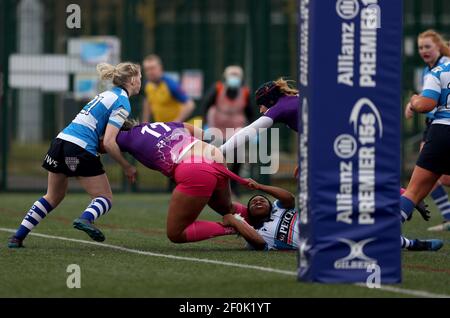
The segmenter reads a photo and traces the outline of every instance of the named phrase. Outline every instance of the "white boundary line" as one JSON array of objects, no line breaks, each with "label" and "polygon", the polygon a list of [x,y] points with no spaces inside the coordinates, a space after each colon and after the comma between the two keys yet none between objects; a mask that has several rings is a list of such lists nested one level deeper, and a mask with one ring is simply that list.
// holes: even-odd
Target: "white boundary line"
[{"label": "white boundary line", "polygon": [[[235,263],[199,258],[179,256],[167,254],[156,253],[126,248],[125,247],[107,244],[91,241],[82,240],[36,233],[30,233],[30,235],[45,238],[91,245],[99,246],[126,252],[149,256],[165,258],[178,260],[195,262],[213,264],[225,266],[243,268],[292,276],[297,276],[297,272],[253,265]],[[390,292],[419,297],[432,298],[450,298],[450,295],[438,294],[431,293],[426,291],[405,289],[389,286],[382,286],[377,290],[382,290]],[[15,230],[6,228],[0,228],[0,231],[12,233],[15,233]],[[366,288],[368,287],[361,283],[353,285]]]}]

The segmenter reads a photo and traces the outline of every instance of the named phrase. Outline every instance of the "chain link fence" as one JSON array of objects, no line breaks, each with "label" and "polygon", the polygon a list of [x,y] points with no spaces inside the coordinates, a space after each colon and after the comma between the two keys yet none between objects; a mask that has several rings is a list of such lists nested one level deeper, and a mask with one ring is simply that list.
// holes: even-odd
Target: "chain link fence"
[{"label": "chain link fence", "polygon": [[[203,112],[200,106],[203,95],[212,84],[221,78],[224,68],[230,64],[242,64],[246,75],[245,79],[252,91],[263,82],[282,76],[292,79],[296,79],[296,0],[1,0],[0,4],[1,20],[0,32],[1,76],[0,133],[1,191],[43,191],[46,187],[46,171],[41,168],[42,161],[51,141],[74,117],[87,101],[86,88],[94,81],[95,59],[86,65],[79,47],[79,41],[94,42],[98,50],[98,42],[105,43],[118,60],[128,60],[139,62],[148,54],[155,53],[161,56],[166,70],[180,78],[192,70],[201,72],[203,80],[202,94],[195,100],[197,107],[193,116],[200,116]],[[102,160],[114,191],[165,191],[168,187],[168,179],[139,165],[139,181],[133,188],[127,184],[118,165],[106,155]],[[296,163],[296,136],[286,129],[281,129],[281,173],[276,178],[287,178]],[[133,117],[138,117],[141,111],[143,96],[132,99]],[[259,177],[247,166],[242,173],[247,176]],[[78,189],[75,181],[70,189]],[[75,15],[79,8],[80,20]]]}]

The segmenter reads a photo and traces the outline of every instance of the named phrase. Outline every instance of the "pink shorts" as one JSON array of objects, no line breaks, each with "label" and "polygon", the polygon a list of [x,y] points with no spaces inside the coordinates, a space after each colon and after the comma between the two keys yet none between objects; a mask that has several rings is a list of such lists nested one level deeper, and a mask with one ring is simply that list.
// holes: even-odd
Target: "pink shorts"
[{"label": "pink shorts", "polygon": [[186,163],[182,162],[177,165],[174,170],[174,179],[177,185],[175,189],[190,196],[201,197],[211,197],[213,193],[216,189],[222,189],[228,186],[229,179],[232,178],[242,184],[246,184],[245,180],[234,174],[221,164],[213,162],[204,162]]}]

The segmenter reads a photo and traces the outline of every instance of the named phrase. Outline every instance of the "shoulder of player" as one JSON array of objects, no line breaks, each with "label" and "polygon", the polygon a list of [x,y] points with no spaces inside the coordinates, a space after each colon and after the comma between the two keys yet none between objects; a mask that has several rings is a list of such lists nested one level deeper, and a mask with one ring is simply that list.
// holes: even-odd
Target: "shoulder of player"
[{"label": "shoulder of player", "polygon": [[283,207],[283,206],[279,200],[275,200],[273,203],[272,215],[277,215],[277,217],[280,213],[288,210],[292,210],[295,208],[287,208]]},{"label": "shoulder of player", "polygon": [[127,93],[125,90],[119,87],[115,87],[112,91],[116,94],[117,98],[114,105],[117,109],[117,107],[122,107],[126,109],[127,111],[131,111],[131,107],[128,94]]},{"label": "shoulder of player", "polygon": [[271,220],[272,222],[274,218],[279,218],[284,211],[286,210],[281,204],[278,200],[277,200],[273,202],[273,204],[271,214]]},{"label": "shoulder of player", "polygon": [[299,97],[297,96],[283,96],[281,97],[280,97],[276,104],[272,106],[269,110],[274,109],[284,109],[287,105],[291,105],[293,102],[297,102]]},{"label": "shoulder of player", "polygon": [[442,56],[439,61],[439,64],[443,64],[449,62],[450,62],[450,57],[448,56]]},{"label": "shoulder of player", "polygon": [[430,73],[436,77],[440,77],[441,74],[445,72],[446,73],[450,72],[450,61],[446,62],[437,66],[430,71]]},{"label": "shoulder of player", "polygon": [[123,108],[128,112],[130,113],[131,111],[131,105],[129,101],[128,97],[123,96],[119,96],[117,100],[115,102],[113,106],[113,109]]},{"label": "shoulder of player", "polygon": [[283,208],[281,204],[280,200],[275,200],[273,203],[273,207],[276,208],[282,209]]},{"label": "shoulder of player", "polygon": [[117,93],[114,89],[106,91],[105,91],[99,94],[100,100],[99,102],[104,105],[107,109],[109,109],[116,103],[120,96]]}]

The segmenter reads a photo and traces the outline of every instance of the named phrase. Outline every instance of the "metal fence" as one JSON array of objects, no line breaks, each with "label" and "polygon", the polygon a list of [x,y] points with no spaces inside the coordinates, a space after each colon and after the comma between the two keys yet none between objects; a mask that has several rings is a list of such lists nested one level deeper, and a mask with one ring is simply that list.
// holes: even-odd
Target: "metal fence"
[{"label": "metal fence", "polygon": [[[1,60],[0,149],[0,191],[44,190],[46,186],[46,173],[40,166],[50,141],[74,116],[85,103],[76,98],[77,75],[65,76],[55,63],[55,55],[61,56],[63,68],[80,68],[71,58],[71,46],[74,40],[88,36],[115,36],[120,42],[120,59],[140,62],[146,54],[155,53],[161,56],[166,70],[181,75],[187,70],[200,70],[203,75],[203,93],[220,77],[226,65],[237,63],[242,65],[246,74],[246,81],[253,90],[261,83],[280,76],[296,79],[296,0],[1,0],[0,5],[0,56]],[[139,180],[136,186],[130,189],[125,180],[119,167],[107,155],[103,161],[114,190],[166,190],[167,179],[154,172],[139,166]],[[295,135],[286,130],[281,129],[282,171],[290,171],[295,165]],[[77,4],[81,10],[81,28],[69,28],[66,21],[71,12],[65,12],[70,4]],[[141,96],[132,100],[133,116],[138,116],[141,110],[142,100]],[[35,88],[20,88],[21,83],[28,80],[36,84]],[[17,54],[39,56],[39,60],[16,58]],[[199,97],[194,116],[201,114]],[[36,74],[42,71],[42,67],[47,69],[45,76]],[[65,86],[69,88],[57,91],[53,88]],[[244,174],[252,175],[253,170],[245,170]]]},{"label": "metal fence", "polygon": [[[203,92],[220,77],[226,65],[237,63],[244,67],[248,84],[253,89],[263,82],[281,76],[296,79],[296,45],[297,41],[296,0],[1,0],[0,5],[0,170],[0,190],[43,190],[46,185],[46,175],[40,164],[50,141],[73,117],[84,104],[74,97],[74,76],[69,76],[69,90],[57,93],[40,89],[28,90],[13,88],[9,80],[9,63],[12,54],[52,54],[67,55],[69,42],[74,39],[90,36],[116,36],[120,41],[120,59],[140,62],[146,54],[155,53],[163,58],[166,70],[180,74],[187,70],[202,70],[204,82]],[[417,52],[416,35],[428,28],[433,28],[450,37],[450,0],[404,0],[404,24],[403,107],[411,94],[417,90],[419,70],[424,66]],[[423,116],[417,116],[403,123],[403,177],[408,178],[417,156],[420,134],[423,129]],[[281,129],[282,171],[277,177],[287,176],[295,163],[296,136],[285,129]],[[164,190],[168,182],[162,177],[141,167],[139,183],[132,190]],[[121,171],[107,156],[104,162],[114,190],[129,190]],[[68,15],[66,11],[69,4],[77,4],[81,9],[81,28],[68,29],[66,22]],[[142,96],[132,101],[133,115],[137,117],[141,110]],[[20,6],[28,2],[28,9],[20,12]],[[197,106],[194,116],[203,113]],[[247,168],[243,175],[253,173]],[[198,106],[202,99],[196,99]]]}]

